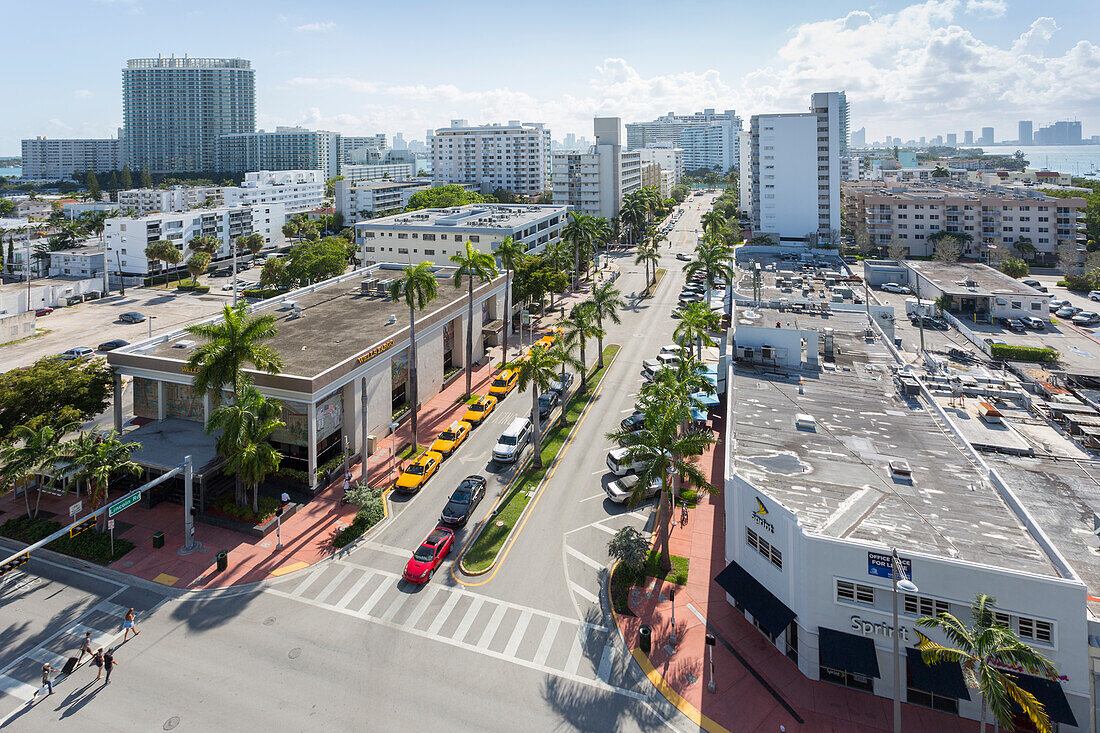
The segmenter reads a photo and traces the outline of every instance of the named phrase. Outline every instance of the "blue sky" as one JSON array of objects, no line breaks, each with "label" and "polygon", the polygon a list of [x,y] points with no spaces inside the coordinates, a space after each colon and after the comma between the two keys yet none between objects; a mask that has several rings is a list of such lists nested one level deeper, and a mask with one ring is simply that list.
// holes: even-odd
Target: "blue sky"
[{"label": "blue sky", "polygon": [[1100,15],[1094,2],[1068,0],[1038,4],[1013,0],[939,0],[870,4],[793,0],[781,3],[717,2],[433,2],[406,3],[191,1],[185,4],[143,0],[0,1],[4,33],[6,113],[0,116],[0,155],[18,154],[20,138],[36,136],[76,137],[112,135],[121,123],[120,71],[127,58],[168,53],[249,58],[257,72],[258,127],[298,124],[356,134],[403,132],[407,139],[423,139],[426,129],[447,125],[451,117],[481,122],[517,120],[548,122],[556,140],[569,131],[591,136],[591,117],[600,114],[641,121],[669,111],[690,112],[707,107],[736,109],[745,118],[756,112],[802,111],[812,91],[847,89],[854,127],[867,126],[869,140],[888,135],[921,136],[995,125],[998,137],[1012,137],[1018,118],[1041,123],[1072,116],[1082,120],[1086,136],[1100,133],[1100,45]]}]

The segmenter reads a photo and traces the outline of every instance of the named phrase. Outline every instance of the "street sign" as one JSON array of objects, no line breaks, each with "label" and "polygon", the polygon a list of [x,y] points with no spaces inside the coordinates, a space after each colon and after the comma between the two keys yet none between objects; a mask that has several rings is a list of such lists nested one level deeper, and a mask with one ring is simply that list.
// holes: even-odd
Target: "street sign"
[{"label": "street sign", "polygon": [[69,513],[70,517],[75,517],[81,512],[82,508],[82,501],[78,501],[71,505],[69,509]]},{"label": "street sign", "polygon": [[109,519],[107,523],[107,528],[112,531],[115,527],[115,520],[113,519]]},{"label": "street sign", "polygon": [[108,508],[108,516],[113,517],[125,509],[132,506],[140,501],[141,495],[141,490],[134,490],[129,494],[117,501]]}]

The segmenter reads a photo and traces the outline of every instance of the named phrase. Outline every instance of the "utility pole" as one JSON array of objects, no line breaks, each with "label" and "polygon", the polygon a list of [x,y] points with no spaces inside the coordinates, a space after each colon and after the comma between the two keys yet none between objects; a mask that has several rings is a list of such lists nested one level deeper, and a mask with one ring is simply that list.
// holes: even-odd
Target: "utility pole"
[{"label": "utility pole", "polygon": [[191,554],[196,548],[194,540],[193,478],[193,468],[191,454],[184,457],[183,474],[184,480],[185,535],[184,544],[179,551],[180,554]]},{"label": "utility pole", "polygon": [[237,279],[237,246],[235,241],[230,237],[230,245],[232,253],[232,289],[233,307],[236,308],[238,300]]}]

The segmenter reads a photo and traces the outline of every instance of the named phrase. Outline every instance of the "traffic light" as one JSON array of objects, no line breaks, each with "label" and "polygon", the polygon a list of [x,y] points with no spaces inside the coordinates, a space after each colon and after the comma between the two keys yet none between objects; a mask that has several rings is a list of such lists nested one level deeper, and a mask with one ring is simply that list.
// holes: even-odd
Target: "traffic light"
[{"label": "traffic light", "polygon": [[90,516],[73,525],[69,534],[70,538],[74,537],[83,532],[91,528],[95,525],[97,518],[96,516]]},{"label": "traffic light", "polygon": [[20,567],[28,562],[29,558],[29,552],[27,552],[15,557],[7,562],[0,565],[0,577]]}]

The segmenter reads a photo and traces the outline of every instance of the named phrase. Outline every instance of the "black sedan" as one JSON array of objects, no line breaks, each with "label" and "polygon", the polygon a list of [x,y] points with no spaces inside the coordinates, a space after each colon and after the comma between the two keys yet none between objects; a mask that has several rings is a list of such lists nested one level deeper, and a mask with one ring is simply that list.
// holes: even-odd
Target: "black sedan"
[{"label": "black sedan", "polygon": [[451,496],[441,514],[440,521],[444,524],[454,526],[465,526],[473,511],[484,497],[486,485],[486,479],[479,475],[470,475],[465,478]]},{"label": "black sedan", "polygon": [[115,339],[99,344],[96,350],[103,352],[108,352],[129,345],[129,342],[121,339]]},{"label": "black sedan", "polygon": [[551,390],[540,395],[538,400],[539,408],[539,414],[540,418],[545,418],[549,415],[553,408],[559,404],[560,397],[557,392]]},{"label": "black sedan", "polygon": [[620,428],[629,432],[635,432],[642,429],[645,424],[645,414],[641,412],[636,412],[631,415],[620,422]]}]

